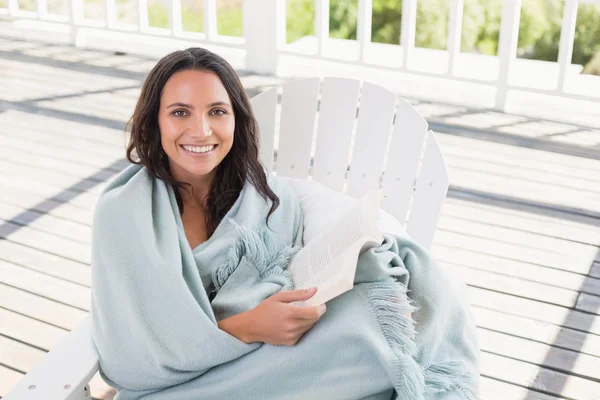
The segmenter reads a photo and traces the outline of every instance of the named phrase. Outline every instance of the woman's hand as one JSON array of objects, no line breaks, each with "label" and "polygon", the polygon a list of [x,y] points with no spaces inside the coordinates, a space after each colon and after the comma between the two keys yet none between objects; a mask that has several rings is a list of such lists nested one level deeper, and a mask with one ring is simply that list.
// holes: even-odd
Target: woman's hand
[{"label": "woman's hand", "polygon": [[309,306],[303,306],[289,303],[310,299],[316,292],[316,288],[304,290],[283,291],[277,293],[263,301],[255,308],[219,322],[219,328],[247,343],[256,342],[262,342],[274,345],[280,345],[293,346],[320,318],[326,310],[325,304],[317,307]]}]

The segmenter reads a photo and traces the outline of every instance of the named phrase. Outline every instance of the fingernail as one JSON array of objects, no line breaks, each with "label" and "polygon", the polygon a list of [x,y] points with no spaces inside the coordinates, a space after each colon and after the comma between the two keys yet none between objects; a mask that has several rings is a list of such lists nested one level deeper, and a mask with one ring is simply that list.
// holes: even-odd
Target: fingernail
[{"label": "fingernail", "polygon": [[319,317],[323,315],[326,311],[326,306],[327,305],[323,304],[319,306],[318,307]]}]

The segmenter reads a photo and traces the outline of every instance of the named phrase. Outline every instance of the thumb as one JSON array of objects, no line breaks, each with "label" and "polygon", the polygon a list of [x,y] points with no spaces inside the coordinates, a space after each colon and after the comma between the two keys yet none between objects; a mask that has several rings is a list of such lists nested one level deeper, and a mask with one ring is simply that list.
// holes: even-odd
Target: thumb
[{"label": "thumb", "polygon": [[273,299],[280,302],[288,303],[296,301],[301,301],[306,300],[310,298],[317,292],[317,288],[311,288],[307,289],[299,290],[283,291],[279,292],[272,296]]}]

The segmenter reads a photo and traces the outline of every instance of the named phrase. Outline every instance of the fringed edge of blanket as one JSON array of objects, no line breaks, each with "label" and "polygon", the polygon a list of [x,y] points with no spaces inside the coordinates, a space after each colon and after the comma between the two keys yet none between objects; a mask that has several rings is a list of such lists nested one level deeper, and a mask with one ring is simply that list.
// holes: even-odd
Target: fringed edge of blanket
[{"label": "fringed edge of blanket", "polygon": [[451,360],[431,364],[423,369],[423,373],[427,392],[436,394],[454,390],[460,392],[463,397],[467,400],[477,400],[476,390],[477,384],[473,380],[469,373],[465,371],[463,362],[455,360]]},{"label": "fringed edge of blanket", "polygon": [[425,394],[436,394],[451,391],[457,391],[467,400],[476,400],[475,389],[476,385],[465,370],[462,361],[446,361],[429,364],[423,369],[415,359],[417,348],[414,338],[416,333],[414,321],[404,314],[411,313],[417,309],[408,297],[406,286],[391,279],[387,281],[358,284],[354,287],[366,301],[376,319],[384,337],[394,356],[393,365],[392,383],[398,395],[397,399],[410,399],[421,400],[425,398]]},{"label": "fringed edge of blanket", "polygon": [[261,279],[272,275],[276,275],[285,278],[289,287],[293,286],[290,274],[286,269],[290,261],[300,248],[289,246],[281,246],[280,241],[270,232],[266,226],[262,226],[256,230],[251,230],[237,224],[236,228],[240,236],[238,240],[228,252],[226,261],[214,270],[212,276],[216,291],[220,290],[227,280],[236,269],[244,256],[256,268]]},{"label": "fringed edge of blanket", "polygon": [[419,400],[423,399],[424,387],[424,378],[421,369],[414,359],[417,349],[413,338],[416,333],[413,320],[404,314],[411,313],[416,309],[406,295],[406,287],[401,284],[390,279],[389,281],[355,284],[355,289],[366,301],[382,332],[384,337],[394,356],[392,368],[393,372],[391,378],[399,399],[412,399]]}]

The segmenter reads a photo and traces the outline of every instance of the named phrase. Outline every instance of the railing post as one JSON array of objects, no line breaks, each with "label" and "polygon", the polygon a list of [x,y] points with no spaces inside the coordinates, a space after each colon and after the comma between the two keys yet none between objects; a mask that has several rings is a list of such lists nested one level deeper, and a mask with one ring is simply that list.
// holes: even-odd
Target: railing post
[{"label": "railing post", "polygon": [[464,0],[451,0],[450,2],[447,49],[449,54],[448,73],[450,76],[454,76],[454,70],[456,59],[460,53],[461,45],[462,22],[464,7]]},{"label": "railing post", "polygon": [[19,7],[18,0],[8,0],[7,5],[8,12],[11,16],[16,14],[19,10]]},{"label": "railing post", "polygon": [[329,37],[329,0],[316,0],[315,13],[315,32],[318,42],[318,54],[323,56],[325,51],[326,43]]},{"label": "railing post", "polygon": [[410,61],[410,55],[415,45],[416,26],[417,6],[416,0],[404,0],[402,3],[402,14],[401,37],[400,39],[403,53],[403,65],[404,69],[409,69]]},{"label": "railing post", "polygon": [[508,90],[508,82],[512,66],[516,57],[520,18],[521,0],[504,0],[502,13],[498,53],[499,63],[499,75],[497,83],[497,90],[495,102],[495,107],[497,110],[504,111],[506,107],[507,94]]},{"label": "railing post", "polygon": [[243,30],[246,43],[246,68],[251,71],[267,74],[276,74],[278,65],[280,48],[281,49],[285,43],[286,35],[286,2],[279,0],[244,0],[243,7]]},{"label": "railing post", "polygon": [[79,26],[78,26],[81,20],[83,15],[82,0],[68,0],[69,13],[70,17],[70,38],[71,42],[75,47],[79,47],[83,46],[81,39],[78,34]]},{"label": "railing post", "polygon": [[573,50],[578,6],[577,1],[573,0],[566,0],[565,3],[560,37],[558,58],[559,68],[558,91],[564,93],[565,79],[567,70],[571,63]]},{"label": "railing post", "polygon": [[183,30],[182,25],[182,19],[181,0],[170,0],[168,6],[169,4],[169,27],[172,36],[177,36],[181,34]]},{"label": "railing post", "polygon": [[217,35],[217,22],[216,0],[204,0],[204,16],[203,14],[204,22],[204,32],[208,40],[214,40]]},{"label": "railing post", "polygon": [[115,0],[104,0],[105,4],[105,25],[107,29],[109,29],[114,28],[114,27],[116,23],[116,4]]},{"label": "railing post", "polygon": [[372,0],[359,0],[358,11],[358,15],[357,38],[360,46],[359,57],[359,61],[365,61],[366,57],[367,49],[371,42],[372,20]]},{"label": "railing post", "polygon": [[138,26],[138,32],[142,32],[146,31],[149,26],[148,9],[148,4],[147,0],[137,0],[137,8],[138,16],[137,14]]},{"label": "railing post", "polygon": [[37,3],[36,7],[37,13],[37,19],[41,19],[48,14],[48,11],[47,4],[46,0],[37,0],[36,3]]}]

